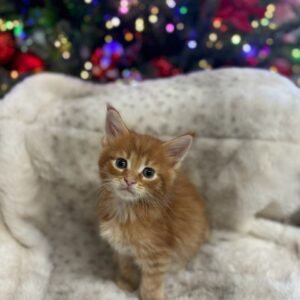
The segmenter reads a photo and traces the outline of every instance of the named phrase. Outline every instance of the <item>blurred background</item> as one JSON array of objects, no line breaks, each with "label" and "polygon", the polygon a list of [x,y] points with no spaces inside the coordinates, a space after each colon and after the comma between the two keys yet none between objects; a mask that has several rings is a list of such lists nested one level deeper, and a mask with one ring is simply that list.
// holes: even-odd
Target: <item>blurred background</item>
[{"label": "blurred background", "polygon": [[5,0],[0,0],[0,97],[4,96],[15,83],[27,76],[36,72],[47,71],[69,74],[85,80],[104,82],[121,80],[126,82],[151,78],[166,77],[197,70],[210,69],[232,66],[264,68],[288,76],[300,87],[300,0],[160,0],[154,1],[140,0]]}]

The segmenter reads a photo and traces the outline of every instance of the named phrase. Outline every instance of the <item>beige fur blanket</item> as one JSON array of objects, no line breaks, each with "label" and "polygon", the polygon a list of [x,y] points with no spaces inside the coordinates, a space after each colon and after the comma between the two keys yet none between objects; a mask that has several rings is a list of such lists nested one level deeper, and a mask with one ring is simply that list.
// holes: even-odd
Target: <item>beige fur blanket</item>
[{"label": "beige fur blanket", "polygon": [[121,83],[94,85],[61,75],[43,74],[31,77],[13,89],[0,104],[0,300],[122,300],[137,299],[137,295],[119,290],[113,282],[114,267],[109,246],[99,239],[94,212],[98,189],[97,162],[104,122],[105,103],[109,102],[120,110],[128,126],[166,139],[193,129],[198,136],[186,161],[186,168],[206,199],[211,222],[214,227],[212,240],[202,248],[186,270],[167,276],[167,293],[171,299],[232,300],[250,299],[275,300],[300,300],[300,227],[300,139],[300,91],[287,79],[265,71],[245,69],[225,69],[218,71],[208,71],[167,79],[128,84]]}]

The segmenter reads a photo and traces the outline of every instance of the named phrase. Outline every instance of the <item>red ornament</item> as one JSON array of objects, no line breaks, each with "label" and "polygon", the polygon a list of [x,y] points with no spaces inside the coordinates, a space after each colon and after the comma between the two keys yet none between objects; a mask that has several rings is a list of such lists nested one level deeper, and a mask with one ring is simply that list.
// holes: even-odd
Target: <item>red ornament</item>
[{"label": "red ornament", "polygon": [[4,33],[0,33],[0,64],[3,65],[9,63],[13,57],[16,51],[15,42],[13,37],[10,33],[6,32]]},{"label": "red ornament", "polygon": [[98,47],[100,48],[96,48],[92,54],[90,59],[93,65],[98,65],[100,61],[103,57],[104,54],[102,48]]},{"label": "red ornament", "polygon": [[17,70],[20,74],[28,72],[35,72],[42,71],[45,67],[44,61],[33,53],[18,53],[14,59],[11,67],[13,70]]},{"label": "red ornament", "polygon": [[228,23],[233,25],[236,28],[244,32],[249,32],[253,30],[250,23],[251,19],[260,19],[264,16],[265,8],[260,6],[260,0],[220,0],[220,4],[215,16],[217,18],[219,18]]},{"label": "red ornament", "polygon": [[92,71],[93,77],[103,81],[111,81],[117,79],[120,75],[118,70],[117,65],[121,58],[122,54],[118,48],[114,48],[115,44],[113,42],[105,44],[103,48],[97,47],[92,54],[90,59],[93,65]]},{"label": "red ornament", "polygon": [[289,61],[283,58],[276,58],[272,63],[273,66],[275,66],[279,73],[285,76],[289,77],[293,74],[292,67]]},{"label": "red ornament", "polygon": [[251,56],[251,57],[246,58],[246,62],[250,65],[252,66],[256,66],[258,63],[259,62],[257,57],[255,57]]},{"label": "red ornament", "polygon": [[173,66],[166,58],[162,57],[152,60],[152,63],[156,71],[156,76],[160,77],[164,77],[173,76],[181,73],[181,71],[180,69]]},{"label": "red ornament", "polygon": [[120,61],[121,55],[120,53],[114,53],[111,55],[111,59],[113,63],[118,63]]}]

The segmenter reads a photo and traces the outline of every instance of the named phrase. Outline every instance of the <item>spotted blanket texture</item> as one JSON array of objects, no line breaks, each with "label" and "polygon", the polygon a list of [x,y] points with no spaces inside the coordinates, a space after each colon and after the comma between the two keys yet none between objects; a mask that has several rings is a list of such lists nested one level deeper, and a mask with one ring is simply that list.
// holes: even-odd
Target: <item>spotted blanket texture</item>
[{"label": "spotted blanket texture", "polygon": [[265,71],[245,69],[226,69],[203,72],[162,80],[151,80],[140,83],[95,85],[60,75],[44,74],[33,76],[15,87],[0,104],[0,299],[5,300],[122,300],[137,299],[137,294],[130,294],[118,289],[113,281],[115,267],[109,246],[99,238],[95,217],[95,205],[99,188],[97,162],[103,130],[106,102],[110,103],[120,110],[129,127],[164,138],[170,138],[188,131],[195,131],[197,135],[191,151],[185,162],[185,168],[206,199],[211,223],[214,228],[210,242],[204,246],[186,269],[167,276],[167,294],[171,300],[188,299],[215,300],[268,299],[273,300],[300,299],[300,91],[287,79]]}]

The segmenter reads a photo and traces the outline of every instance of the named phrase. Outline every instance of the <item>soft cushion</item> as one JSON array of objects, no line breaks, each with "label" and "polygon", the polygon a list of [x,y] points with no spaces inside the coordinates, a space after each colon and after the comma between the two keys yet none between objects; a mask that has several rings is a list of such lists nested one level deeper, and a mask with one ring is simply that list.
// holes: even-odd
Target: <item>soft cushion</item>
[{"label": "soft cushion", "polygon": [[0,104],[0,249],[2,265],[0,271],[0,294],[6,299],[80,300],[137,299],[137,294],[129,294],[117,288],[113,281],[115,267],[109,246],[99,238],[95,210],[99,187],[97,160],[100,152],[104,126],[105,106],[108,102],[117,108],[130,128],[166,139],[194,130],[197,135],[184,167],[205,198],[213,232],[210,242],[202,248],[186,270],[167,276],[167,293],[171,299],[300,299],[300,230],[298,226],[300,222],[300,91],[288,80],[271,72],[246,69],[225,69],[217,71],[207,71],[161,80],[151,80],[140,83],[96,85],[58,74],[40,74],[27,79],[13,89]]}]

